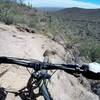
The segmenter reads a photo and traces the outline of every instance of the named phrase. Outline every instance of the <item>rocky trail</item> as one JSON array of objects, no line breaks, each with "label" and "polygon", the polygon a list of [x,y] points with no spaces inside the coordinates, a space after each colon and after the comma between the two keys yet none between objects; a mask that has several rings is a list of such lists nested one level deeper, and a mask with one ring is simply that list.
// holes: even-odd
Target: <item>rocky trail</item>
[{"label": "rocky trail", "polygon": [[[1,23],[0,24],[0,56],[18,57],[23,58],[36,59],[42,61],[44,60],[43,55],[46,50],[52,51],[55,53],[50,53],[49,56],[50,62],[55,63],[64,63],[64,58],[69,59],[74,55],[68,51],[67,53],[65,50],[62,45],[61,45],[54,41],[50,39],[46,36],[40,34],[36,32],[37,33],[32,33],[24,32],[16,28],[16,26],[8,26]],[[62,71],[57,71],[53,76],[51,79],[51,81],[48,85],[49,90],[54,100],[99,100],[99,97],[95,94],[86,88],[81,84],[80,84],[79,80],[75,77]],[[1,66],[0,64],[0,87],[3,87],[7,89],[15,90],[19,90],[25,86],[26,86],[27,83],[30,76],[30,75],[27,70],[27,69],[20,66],[14,65],[6,65],[2,64]],[[21,98],[17,96],[15,97],[14,95],[13,100],[21,100]],[[38,100],[42,100],[44,98],[40,97],[39,96]],[[85,81],[85,85],[89,84]]]}]

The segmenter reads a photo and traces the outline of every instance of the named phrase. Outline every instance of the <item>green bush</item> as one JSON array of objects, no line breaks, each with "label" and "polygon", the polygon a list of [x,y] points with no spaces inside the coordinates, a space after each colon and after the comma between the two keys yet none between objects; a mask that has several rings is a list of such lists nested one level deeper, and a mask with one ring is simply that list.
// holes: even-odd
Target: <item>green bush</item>
[{"label": "green bush", "polygon": [[89,41],[84,41],[84,43],[81,43],[80,50],[81,55],[87,57],[93,62],[98,61],[96,62],[100,62],[100,44],[97,42],[95,42],[91,41],[93,42]]},{"label": "green bush", "polygon": [[6,24],[9,25],[14,23],[14,19],[13,16],[10,16],[8,15],[4,17],[2,21]]},{"label": "green bush", "polygon": [[25,24],[30,27],[34,27],[37,23],[37,16],[34,16],[34,8],[32,12],[32,8],[30,13],[30,9],[29,6],[23,5],[25,4],[21,5],[16,3],[10,3],[4,2],[6,3],[2,2],[4,3],[0,3],[0,21],[5,23],[6,24],[10,25],[11,24],[16,24],[14,25],[19,24]]}]

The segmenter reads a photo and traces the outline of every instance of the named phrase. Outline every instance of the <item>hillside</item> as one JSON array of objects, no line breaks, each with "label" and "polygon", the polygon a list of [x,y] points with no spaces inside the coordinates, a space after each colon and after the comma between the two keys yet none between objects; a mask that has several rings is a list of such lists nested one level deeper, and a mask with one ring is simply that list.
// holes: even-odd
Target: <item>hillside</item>
[{"label": "hillside", "polygon": [[[46,11],[40,9],[34,8],[33,9],[31,5],[20,4],[16,3],[9,2],[11,3],[0,3],[0,56],[11,56],[16,57],[36,59],[42,61],[43,61],[43,54],[46,50],[50,50],[50,52],[54,51],[53,55],[49,54],[50,61],[54,63],[68,63],[81,64],[89,62],[100,62],[100,9],[90,9],[72,8],[62,9],[58,11],[50,11],[46,10]],[[80,75],[81,76],[77,78],[73,76],[62,71],[57,71],[54,76],[53,78],[52,76],[51,82],[48,86],[50,92],[54,100],[62,100],[62,96],[64,100],[99,100],[100,94],[100,85],[99,80],[89,80]],[[0,87],[11,88],[16,90],[20,89],[25,86],[28,80],[30,75],[27,71],[26,69],[20,67],[13,65],[15,66],[0,65],[1,67],[0,71],[1,75],[0,80]],[[2,72],[6,70],[6,69],[10,69],[3,75],[2,76]],[[58,93],[58,90],[62,90],[60,91]],[[9,79],[7,78],[9,75]],[[42,100],[42,98],[38,99]],[[15,77],[20,76],[17,78]]]},{"label": "hillside", "polygon": [[72,32],[72,34],[81,35],[83,35],[80,37],[84,37],[85,35],[88,36],[92,37],[93,35],[93,37],[98,39],[99,40],[100,38],[98,38],[100,34],[99,35],[100,28],[99,30],[100,21],[99,16],[100,18],[100,9],[89,9],[73,8],[68,8],[66,9],[65,9],[58,11],[54,13],[51,13],[57,18],[60,25],[60,27],[61,25],[63,29],[66,33],[68,30],[67,31],[68,27]]},{"label": "hillside", "polygon": [[[55,35],[55,41],[57,36],[58,37],[59,37],[61,41],[63,39],[65,41],[66,45],[77,45],[80,50],[81,54],[85,56],[87,56],[93,61],[100,61],[100,37],[99,39],[100,35],[100,27],[99,29],[100,23],[100,18],[99,20],[100,13],[100,9],[89,9],[73,8],[66,8],[68,9],[61,10],[54,13],[51,13],[51,24],[50,22],[51,29]],[[67,40],[71,41],[68,43],[66,43],[66,39]],[[90,57],[92,56],[93,53],[94,58]],[[92,49],[96,48],[96,50],[94,50]],[[86,44],[88,45],[85,45]],[[91,51],[92,50],[94,51]]]}]

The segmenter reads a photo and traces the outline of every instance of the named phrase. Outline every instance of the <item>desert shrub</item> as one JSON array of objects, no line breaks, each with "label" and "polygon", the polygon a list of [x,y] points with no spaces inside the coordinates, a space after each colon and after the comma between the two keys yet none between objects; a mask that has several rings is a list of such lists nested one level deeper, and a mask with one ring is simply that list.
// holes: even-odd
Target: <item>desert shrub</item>
[{"label": "desert shrub", "polygon": [[[37,19],[37,17],[32,15],[34,15],[34,8],[32,12],[32,8],[31,11],[30,11],[29,6],[25,5],[26,4],[21,5],[16,3],[12,3],[2,2],[4,3],[0,3],[0,21],[5,23],[6,24],[10,25],[11,24],[16,24],[14,25],[19,24],[25,24],[30,27],[34,27],[36,23]],[[29,11],[31,13],[28,14]]]},{"label": "desert shrub", "polygon": [[14,23],[14,19],[13,16],[8,15],[6,16],[1,20],[6,24],[9,25]]},{"label": "desert shrub", "polygon": [[93,42],[89,41],[84,41],[84,43],[81,43],[80,50],[81,55],[87,57],[93,62],[98,61],[96,62],[100,62],[100,44],[98,42],[92,41]]}]

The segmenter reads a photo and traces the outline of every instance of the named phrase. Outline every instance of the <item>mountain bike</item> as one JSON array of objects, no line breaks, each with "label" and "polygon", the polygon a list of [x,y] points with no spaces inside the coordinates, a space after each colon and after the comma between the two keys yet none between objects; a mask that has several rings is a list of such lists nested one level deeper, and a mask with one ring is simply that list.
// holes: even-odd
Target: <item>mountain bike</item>
[{"label": "mountain bike", "polygon": [[[95,79],[100,79],[100,64],[96,63],[82,64],[84,65],[80,66],[77,63],[76,65],[72,64],[54,64],[47,61],[42,62],[34,59],[24,59],[12,57],[0,57],[0,64],[16,64],[27,68],[31,68],[35,71],[32,72],[27,84],[27,86],[22,89],[18,91],[7,91],[7,90],[3,88],[4,92],[3,94],[4,96],[9,92],[14,93],[16,97],[17,96],[19,95],[20,96],[22,100],[37,100],[35,99],[39,96],[43,96],[44,98],[44,100],[53,100],[53,99],[50,94],[48,90],[47,84],[47,80],[51,80],[50,79],[52,75],[48,74],[48,70],[62,70],[66,72],[75,76],[75,74],[81,74],[86,77],[88,78]],[[38,93],[34,93],[35,88],[36,89],[39,88],[39,92]],[[0,100],[5,100],[5,98],[1,96]]]}]

